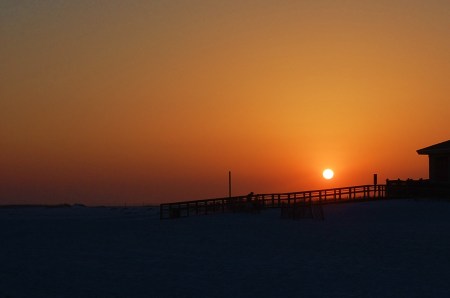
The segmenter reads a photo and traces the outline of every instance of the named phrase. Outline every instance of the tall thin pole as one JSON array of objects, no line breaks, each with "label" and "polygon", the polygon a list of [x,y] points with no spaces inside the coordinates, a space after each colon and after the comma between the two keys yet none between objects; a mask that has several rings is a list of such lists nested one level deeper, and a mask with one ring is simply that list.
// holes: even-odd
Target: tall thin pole
[{"label": "tall thin pole", "polygon": [[231,172],[230,170],[228,174],[229,178],[228,176],[229,180],[228,178],[229,182],[229,196],[231,199]]},{"label": "tall thin pole", "polygon": [[[378,176],[377,174],[373,174],[373,178],[374,190],[374,197],[377,197],[377,187],[378,189],[377,184]],[[378,192],[378,197],[379,195],[379,190]]]}]

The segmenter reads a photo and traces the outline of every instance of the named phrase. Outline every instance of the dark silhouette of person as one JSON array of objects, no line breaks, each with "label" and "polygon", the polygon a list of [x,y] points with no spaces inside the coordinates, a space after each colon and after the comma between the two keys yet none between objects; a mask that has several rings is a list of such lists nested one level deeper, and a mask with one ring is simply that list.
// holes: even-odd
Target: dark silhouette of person
[{"label": "dark silhouette of person", "polygon": [[255,193],[251,192],[246,196],[246,199],[248,203],[252,202],[252,201],[254,194]]}]

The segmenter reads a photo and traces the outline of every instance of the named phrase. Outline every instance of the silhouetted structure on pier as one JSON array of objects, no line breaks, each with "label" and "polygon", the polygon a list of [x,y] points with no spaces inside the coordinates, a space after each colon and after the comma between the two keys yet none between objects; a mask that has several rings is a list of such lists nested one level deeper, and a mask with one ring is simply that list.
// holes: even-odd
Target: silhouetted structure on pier
[{"label": "silhouetted structure on pier", "polygon": [[429,155],[429,176],[430,182],[435,183],[450,183],[450,140],[443,142],[427,147],[417,150],[417,153],[421,155]]},{"label": "silhouetted structure on pier", "polygon": [[386,185],[386,192],[388,197],[395,198],[437,198],[446,199],[450,198],[450,140],[436,144],[417,150],[418,155],[429,155],[429,179],[424,179],[414,180],[410,179],[404,180],[387,180]]}]

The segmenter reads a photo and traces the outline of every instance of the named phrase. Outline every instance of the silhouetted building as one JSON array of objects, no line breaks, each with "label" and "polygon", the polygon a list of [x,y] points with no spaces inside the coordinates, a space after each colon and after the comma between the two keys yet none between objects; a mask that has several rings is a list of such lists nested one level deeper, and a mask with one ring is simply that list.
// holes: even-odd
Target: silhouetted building
[{"label": "silhouetted building", "polygon": [[421,155],[429,155],[429,176],[430,182],[450,183],[450,140],[440,143],[427,147],[417,150],[417,153]]}]

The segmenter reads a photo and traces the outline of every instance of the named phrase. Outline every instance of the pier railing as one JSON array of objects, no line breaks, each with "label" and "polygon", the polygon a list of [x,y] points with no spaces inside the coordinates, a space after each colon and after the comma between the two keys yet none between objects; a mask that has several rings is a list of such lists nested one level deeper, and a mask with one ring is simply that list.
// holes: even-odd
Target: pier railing
[{"label": "pier railing", "polygon": [[386,185],[365,185],[337,188],[284,193],[258,194],[251,194],[244,196],[239,196],[199,200],[165,203],[160,205],[160,218],[164,219],[184,217],[195,215],[204,215],[216,213],[233,212],[258,212],[262,209],[267,208],[280,208],[280,206],[300,203],[319,204],[325,204],[355,201],[374,200],[382,199],[386,198]]},{"label": "pier railing", "polygon": [[431,181],[427,179],[423,179],[415,180],[411,179],[403,180],[398,179],[396,180],[386,180],[386,195],[390,198],[429,198],[450,199],[450,183],[446,182],[441,182]]}]

